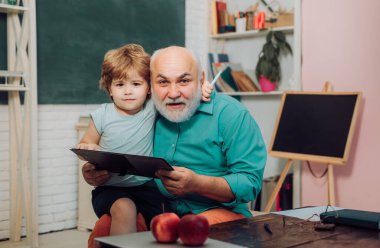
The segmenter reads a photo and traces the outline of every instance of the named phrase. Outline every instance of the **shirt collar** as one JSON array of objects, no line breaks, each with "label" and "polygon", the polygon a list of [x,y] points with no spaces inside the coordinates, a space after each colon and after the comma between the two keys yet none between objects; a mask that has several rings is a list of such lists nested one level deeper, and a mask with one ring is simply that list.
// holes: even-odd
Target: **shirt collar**
[{"label": "shirt collar", "polygon": [[210,100],[209,102],[204,102],[202,101],[199,106],[197,110],[197,112],[200,111],[198,112],[203,112],[209,114],[213,114],[213,110],[215,94],[215,91],[214,91],[211,93]]}]

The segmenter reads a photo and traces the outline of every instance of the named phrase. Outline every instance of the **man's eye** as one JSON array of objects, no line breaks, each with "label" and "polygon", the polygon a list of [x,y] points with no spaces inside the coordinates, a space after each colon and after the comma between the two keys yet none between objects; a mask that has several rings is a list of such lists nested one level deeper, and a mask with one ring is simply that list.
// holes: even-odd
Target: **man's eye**
[{"label": "man's eye", "polygon": [[166,85],[168,82],[165,80],[160,80],[157,82],[161,85]]},{"label": "man's eye", "polygon": [[189,83],[191,81],[188,79],[182,79],[181,78],[180,83],[185,84]]}]

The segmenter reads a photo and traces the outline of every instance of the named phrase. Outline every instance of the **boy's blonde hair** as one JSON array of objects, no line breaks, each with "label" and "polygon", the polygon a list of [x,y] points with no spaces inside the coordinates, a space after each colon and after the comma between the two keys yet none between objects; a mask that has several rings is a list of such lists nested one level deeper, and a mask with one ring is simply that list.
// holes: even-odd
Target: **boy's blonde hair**
[{"label": "boy's blonde hair", "polygon": [[99,82],[99,88],[105,90],[109,92],[109,88],[114,80],[124,80],[128,78],[128,72],[132,69],[136,70],[138,74],[146,80],[149,85],[150,83],[150,55],[146,53],[142,46],[135,44],[128,44],[116,49],[110,50],[105,54],[101,72],[101,78]]}]

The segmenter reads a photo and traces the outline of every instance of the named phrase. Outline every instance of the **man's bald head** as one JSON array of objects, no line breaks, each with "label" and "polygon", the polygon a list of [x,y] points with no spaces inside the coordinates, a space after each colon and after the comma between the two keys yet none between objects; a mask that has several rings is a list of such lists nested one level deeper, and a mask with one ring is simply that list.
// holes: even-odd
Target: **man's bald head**
[{"label": "man's bald head", "polygon": [[190,50],[182,47],[174,46],[169,47],[158,50],[152,55],[150,68],[151,70],[151,82],[152,98],[158,111],[166,118],[170,121],[175,122],[182,122],[188,120],[195,112],[200,103],[201,97],[201,86],[204,79],[204,75],[196,57]]}]

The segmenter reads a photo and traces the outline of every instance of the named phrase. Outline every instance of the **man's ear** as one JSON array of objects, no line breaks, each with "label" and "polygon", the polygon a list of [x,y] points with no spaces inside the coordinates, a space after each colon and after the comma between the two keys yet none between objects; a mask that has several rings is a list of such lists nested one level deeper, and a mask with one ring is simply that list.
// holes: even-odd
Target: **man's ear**
[{"label": "man's ear", "polygon": [[201,85],[203,85],[203,84],[205,80],[205,73],[203,70],[200,78]]}]

